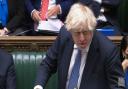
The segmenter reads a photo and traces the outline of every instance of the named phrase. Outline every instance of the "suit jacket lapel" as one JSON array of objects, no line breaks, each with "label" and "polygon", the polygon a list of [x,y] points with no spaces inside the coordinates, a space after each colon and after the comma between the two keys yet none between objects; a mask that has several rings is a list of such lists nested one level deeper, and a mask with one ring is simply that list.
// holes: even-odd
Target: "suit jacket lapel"
[{"label": "suit jacket lapel", "polygon": [[91,77],[92,73],[92,72],[94,68],[93,66],[95,65],[99,55],[98,52],[98,48],[97,47],[98,43],[96,39],[96,38],[95,34],[92,40],[92,43],[91,43],[89,51],[87,57],[85,67],[83,73],[81,82],[80,89],[86,89],[87,85],[87,82],[90,77]]},{"label": "suit jacket lapel", "polygon": [[62,82],[62,86],[60,86],[64,89],[65,89],[66,84],[67,80],[68,72],[69,67],[72,54],[73,50],[74,43],[72,43],[74,42],[70,40],[73,40],[71,38],[67,40],[69,40],[68,43],[67,41],[65,46],[64,49],[64,53],[62,54],[65,54],[61,56],[63,57],[62,60],[63,58],[62,62],[63,64],[61,65],[62,71],[61,69],[62,76],[61,74]]}]

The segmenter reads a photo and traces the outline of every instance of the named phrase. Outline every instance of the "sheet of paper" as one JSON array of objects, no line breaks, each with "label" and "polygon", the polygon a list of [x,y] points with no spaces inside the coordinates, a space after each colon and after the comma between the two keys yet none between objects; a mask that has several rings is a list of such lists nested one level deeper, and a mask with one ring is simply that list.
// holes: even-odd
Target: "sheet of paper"
[{"label": "sheet of paper", "polygon": [[37,27],[38,31],[45,31],[46,30],[47,31],[59,33],[60,29],[63,25],[63,23],[58,19],[48,19],[48,21],[40,21],[38,26]]}]

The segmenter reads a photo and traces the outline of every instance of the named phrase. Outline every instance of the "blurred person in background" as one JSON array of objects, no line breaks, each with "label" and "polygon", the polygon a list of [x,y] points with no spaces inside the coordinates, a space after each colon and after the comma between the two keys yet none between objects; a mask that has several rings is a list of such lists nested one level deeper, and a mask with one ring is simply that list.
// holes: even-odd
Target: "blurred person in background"
[{"label": "blurred person in background", "polygon": [[83,4],[84,4],[90,7],[94,13],[97,19],[97,29],[113,29],[114,31],[114,35],[121,35],[121,30],[120,32],[119,24],[117,20],[117,17],[118,13],[117,15],[118,8],[121,2],[121,0],[77,0],[80,2]]},{"label": "blurred person in background", "polygon": [[24,0],[0,0],[0,36],[11,35],[16,35],[21,32],[25,30],[23,28],[22,30],[22,25],[21,23],[23,22],[24,14],[24,4],[23,6]]},{"label": "blurred person in background", "polygon": [[12,55],[8,53],[3,50],[0,49],[0,89],[16,89],[16,74],[15,71],[16,73],[13,60]]},{"label": "blurred person in background", "polygon": [[[46,19],[52,19],[50,20],[59,19],[63,22],[64,22],[69,10],[71,6],[75,1],[76,0],[48,0],[48,9]],[[34,29],[31,31],[33,35],[34,31],[35,29],[36,31],[36,28],[39,23],[39,21],[40,21],[42,20],[41,15],[41,7],[43,7],[43,4],[42,4],[44,0],[27,0],[25,1],[26,13],[26,23],[28,24],[26,24],[29,29]]]},{"label": "blurred person in background", "polygon": [[128,89],[128,36],[124,36],[121,42],[121,49],[120,47],[121,51],[121,57],[123,69],[125,73],[125,81],[126,89]]}]

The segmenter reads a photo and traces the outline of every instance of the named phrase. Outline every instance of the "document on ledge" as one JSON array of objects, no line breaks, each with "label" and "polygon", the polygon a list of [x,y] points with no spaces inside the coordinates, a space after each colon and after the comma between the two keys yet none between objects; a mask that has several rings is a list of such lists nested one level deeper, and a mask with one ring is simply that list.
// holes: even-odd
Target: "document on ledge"
[{"label": "document on ledge", "polygon": [[59,33],[60,29],[63,25],[63,23],[58,19],[49,19],[46,21],[40,21],[37,27],[37,31],[47,31],[48,32]]}]

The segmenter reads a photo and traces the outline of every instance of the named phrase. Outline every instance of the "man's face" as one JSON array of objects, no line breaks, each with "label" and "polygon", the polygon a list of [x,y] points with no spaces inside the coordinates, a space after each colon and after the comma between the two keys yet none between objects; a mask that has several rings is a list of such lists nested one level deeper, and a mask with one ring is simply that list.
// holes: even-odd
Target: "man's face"
[{"label": "man's face", "polygon": [[89,44],[91,40],[93,35],[93,31],[85,30],[80,30],[76,31],[73,31],[71,32],[74,42],[78,47],[82,49],[86,48]]}]

